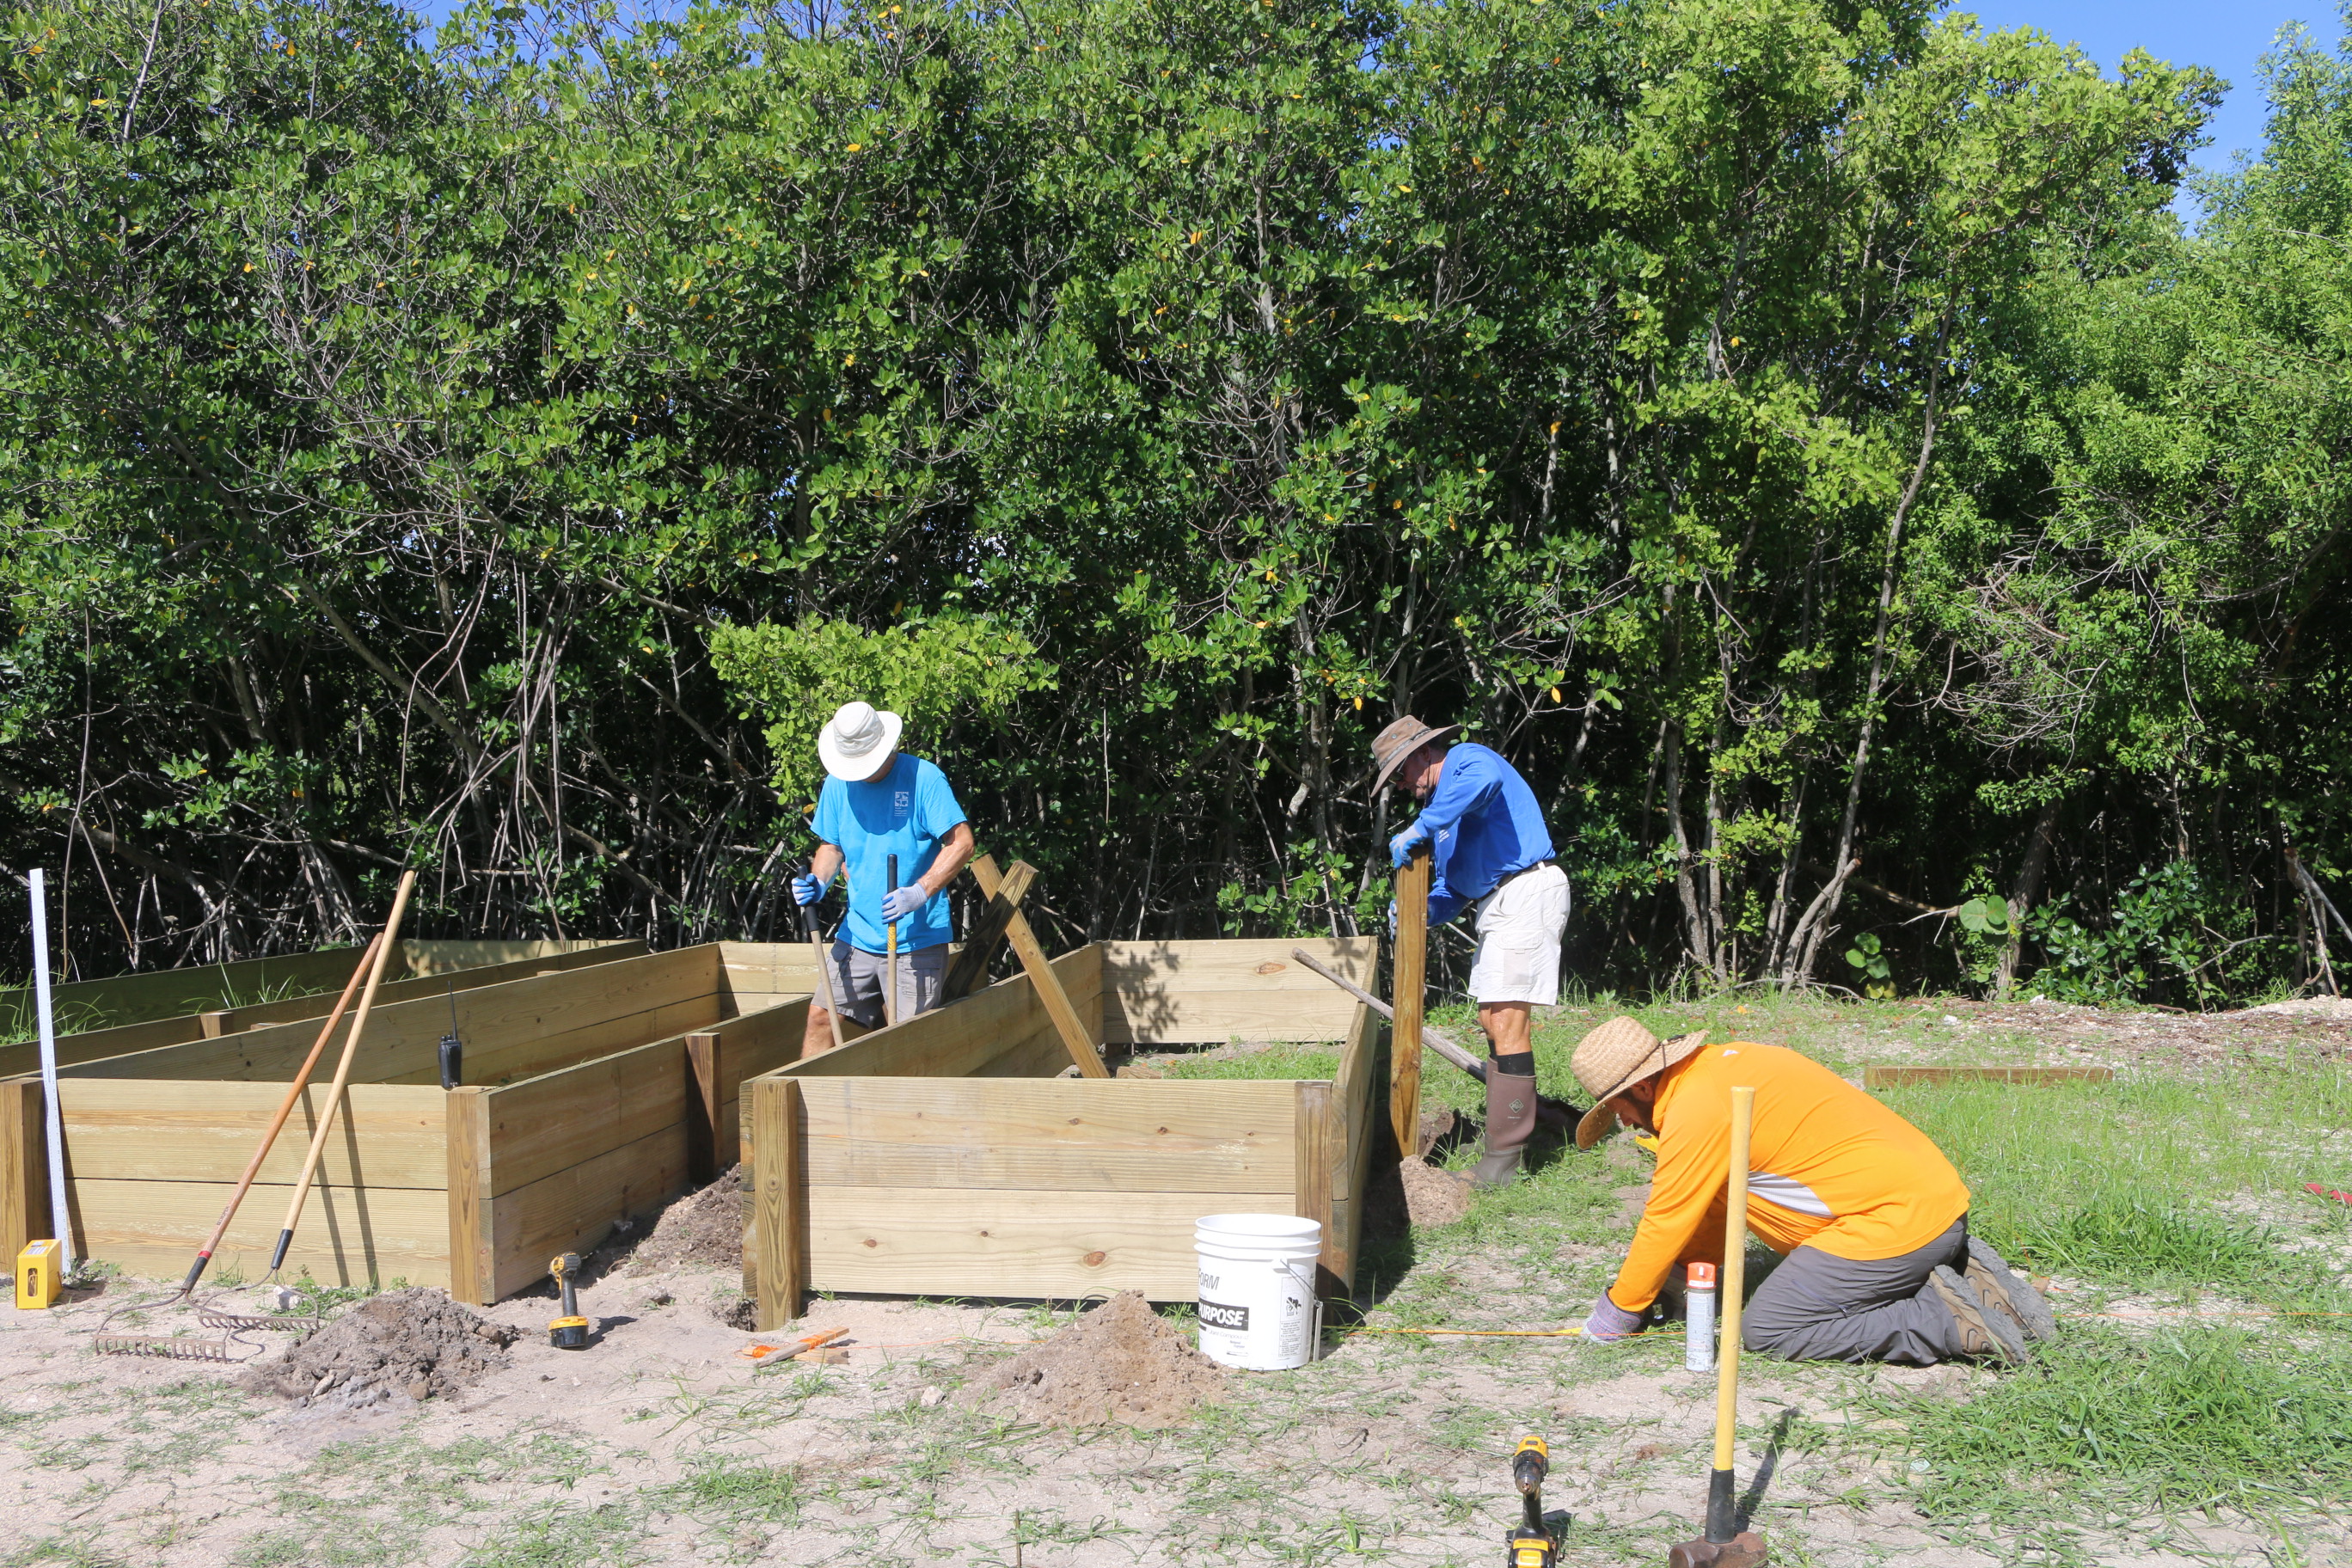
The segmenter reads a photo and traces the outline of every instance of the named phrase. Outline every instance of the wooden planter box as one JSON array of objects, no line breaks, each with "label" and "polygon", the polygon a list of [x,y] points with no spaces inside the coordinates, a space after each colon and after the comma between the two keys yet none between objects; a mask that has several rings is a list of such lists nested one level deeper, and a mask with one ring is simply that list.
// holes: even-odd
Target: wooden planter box
[{"label": "wooden planter box", "polygon": [[1384,1027],[1372,1013],[1287,956],[1298,945],[1360,984],[1371,983],[1374,940],[1095,943],[1055,959],[1051,967],[1094,1042],[1149,1045],[1228,1041],[1340,1042],[1341,1064],[1331,1080],[1063,1079],[1070,1058],[1029,977],[1015,976],[956,1004],[746,1082],[742,1150],[752,1196],[746,1219],[745,1282],[765,1330],[793,1320],[811,1290],[1078,1300],[1133,1289],[1158,1301],[1197,1299],[1193,1222],[1208,1213],[1250,1211],[1303,1215],[1324,1222],[1321,1282],[1326,1293],[1346,1293],[1353,1279],[1366,1178],[1381,1111]]},{"label": "wooden planter box", "polygon": [[[437,977],[412,999],[378,1003],[287,1266],[332,1284],[406,1282],[446,1287],[460,1300],[487,1305],[541,1278],[553,1254],[593,1247],[620,1218],[647,1211],[716,1173],[716,1154],[737,1142],[737,1085],[797,1056],[813,968],[807,948],[719,943],[472,985],[454,993],[467,1087],[439,1088],[436,1042],[451,1026],[451,998]],[[322,1020],[314,1016],[64,1067],[58,1082],[76,1252],[148,1276],[177,1278],[209,1232]],[[51,1231],[39,1079],[0,1080],[0,1245],[7,1253]],[[225,1238],[214,1267],[257,1274],[266,1265],[324,1098],[340,1033]]]}]

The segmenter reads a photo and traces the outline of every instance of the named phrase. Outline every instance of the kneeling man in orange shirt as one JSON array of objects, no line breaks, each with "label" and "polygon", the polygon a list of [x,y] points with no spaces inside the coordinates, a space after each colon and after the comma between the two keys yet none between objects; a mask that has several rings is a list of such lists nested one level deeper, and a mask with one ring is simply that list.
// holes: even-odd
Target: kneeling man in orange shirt
[{"label": "kneeling man in orange shirt", "polygon": [[1811,1060],[1785,1047],[1744,1042],[1708,1046],[1698,1033],[1663,1042],[1633,1018],[1616,1017],[1580,1041],[1572,1067],[1594,1102],[1576,1131],[1579,1148],[1590,1148],[1618,1121],[1656,1135],[1655,1178],[1628,1257],[1584,1328],[1586,1338],[1607,1342],[1640,1331],[1645,1310],[1687,1263],[1723,1258],[1732,1087],[1755,1088],[1748,1212],[1750,1229],[1783,1258],[1746,1305],[1740,1340],[1747,1350],[1791,1359],[1930,1364],[1962,1356],[2023,1362],[2029,1342],[2054,1333],[2054,1320],[2042,1298],[1968,1229],[1969,1191],[1949,1162],[1925,1135],[1881,1102]]}]

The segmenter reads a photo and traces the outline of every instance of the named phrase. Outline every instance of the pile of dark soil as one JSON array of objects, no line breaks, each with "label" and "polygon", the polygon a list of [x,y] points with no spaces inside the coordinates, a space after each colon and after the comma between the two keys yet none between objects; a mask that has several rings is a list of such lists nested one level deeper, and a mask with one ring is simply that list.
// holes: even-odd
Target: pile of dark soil
[{"label": "pile of dark soil", "polygon": [[1442,1226],[1460,1220],[1470,1211],[1473,1189],[1465,1177],[1431,1165],[1420,1158],[1401,1161],[1399,1172],[1411,1224],[1416,1226]]},{"label": "pile of dark soil", "polygon": [[1140,1293],[1129,1291],[1087,1312],[1050,1340],[1024,1350],[996,1370],[976,1392],[977,1401],[990,1403],[1023,1418],[1066,1427],[1112,1424],[1160,1428],[1180,1423],[1198,1403],[1221,1400],[1226,1392],[1224,1373],[1196,1350],[1181,1332],[1157,1316]]},{"label": "pile of dark soil", "polygon": [[628,1272],[639,1275],[680,1265],[735,1268],[741,1262],[746,1197],[742,1184],[742,1168],[739,1163],[707,1186],[671,1204],[661,1214],[649,1237],[630,1255]]},{"label": "pile of dark soil", "polygon": [[370,1404],[399,1394],[415,1400],[458,1392],[509,1362],[506,1349],[519,1331],[481,1318],[435,1289],[411,1288],[373,1297],[288,1349],[282,1356],[258,1362],[242,1375],[248,1391],[305,1402],[329,1397],[352,1405]]}]

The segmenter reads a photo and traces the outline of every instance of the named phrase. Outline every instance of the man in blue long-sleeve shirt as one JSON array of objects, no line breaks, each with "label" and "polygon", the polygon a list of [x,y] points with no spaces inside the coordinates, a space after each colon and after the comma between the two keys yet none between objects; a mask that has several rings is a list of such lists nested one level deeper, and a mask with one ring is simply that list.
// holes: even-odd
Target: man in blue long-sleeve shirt
[{"label": "man in blue long-sleeve shirt", "polygon": [[1454,917],[1466,905],[1474,907],[1477,944],[1469,987],[1494,1057],[1487,1077],[1486,1152],[1472,1178],[1480,1185],[1500,1186],[1513,1180],[1537,1118],[1529,1009],[1557,1002],[1560,950],[1570,895],[1534,793],[1512,765],[1492,749],[1474,743],[1446,745],[1460,726],[1431,727],[1409,716],[1392,722],[1374,739],[1375,792],[1389,784],[1410,793],[1422,806],[1413,822],[1391,840],[1391,865],[1400,868],[1425,843],[1434,858],[1428,918],[1433,928]]}]

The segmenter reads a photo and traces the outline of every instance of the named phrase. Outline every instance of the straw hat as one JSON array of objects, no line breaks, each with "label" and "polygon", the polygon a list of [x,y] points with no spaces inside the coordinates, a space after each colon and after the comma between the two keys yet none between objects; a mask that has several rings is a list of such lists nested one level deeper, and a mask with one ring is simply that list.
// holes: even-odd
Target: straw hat
[{"label": "straw hat", "polygon": [[1695,1031],[1665,1043],[1632,1017],[1618,1016],[1591,1030],[1579,1044],[1572,1058],[1572,1070],[1594,1103],[1577,1124],[1576,1142],[1580,1150],[1589,1149],[1614,1124],[1614,1114],[1605,1101],[1643,1079],[1662,1071],[1692,1055],[1705,1044],[1705,1030]]},{"label": "straw hat", "polygon": [[1377,771],[1370,789],[1376,796],[1397,767],[1422,745],[1448,739],[1460,732],[1460,725],[1432,727],[1409,715],[1391,722],[1373,740],[1371,748]]},{"label": "straw hat", "polygon": [[872,778],[897,748],[904,724],[899,715],[877,710],[865,701],[853,701],[843,705],[820,732],[818,746],[822,762],[830,776],[854,784]]}]

